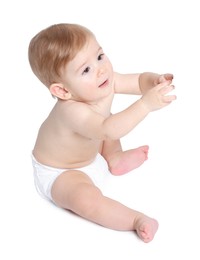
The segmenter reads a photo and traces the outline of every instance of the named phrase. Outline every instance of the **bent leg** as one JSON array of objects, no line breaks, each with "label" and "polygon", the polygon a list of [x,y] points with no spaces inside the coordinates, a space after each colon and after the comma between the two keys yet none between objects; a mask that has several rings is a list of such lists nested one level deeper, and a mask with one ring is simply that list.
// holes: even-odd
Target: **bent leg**
[{"label": "bent leg", "polygon": [[80,171],[71,170],[66,172],[65,172],[58,177],[54,183],[52,189],[52,197],[54,201],[57,205],[61,207],[72,211],[82,217],[88,220],[96,223],[110,229],[128,231],[135,230],[140,238],[145,242],[148,242],[152,240],[157,230],[158,226],[157,221],[153,219],[148,217],[141,213],[129,208],[122,204],[116,201],[104,196],[100,190],[95,186],[91,180],[87,175]]}]

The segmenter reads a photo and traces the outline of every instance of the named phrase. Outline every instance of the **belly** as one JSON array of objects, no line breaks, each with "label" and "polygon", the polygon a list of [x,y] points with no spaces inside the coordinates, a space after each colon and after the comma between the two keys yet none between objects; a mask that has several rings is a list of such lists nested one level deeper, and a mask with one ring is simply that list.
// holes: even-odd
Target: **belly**
[{"label": "belly", "polygon": [[91,163],[95,158],[97,154],[102,152],[103,144],[103,142],[99,141],[91,141],[81,145],[80,144],[73,144],[72,146],[61,144],[63,145],[52,145],[52,143],[46,147],[45,146],[39,147],[41,146],[36,145],[33,151],[33,153],[35,157],[39,162],[43,164],[51,167],[67,169],[80,168],[85,166]]}]

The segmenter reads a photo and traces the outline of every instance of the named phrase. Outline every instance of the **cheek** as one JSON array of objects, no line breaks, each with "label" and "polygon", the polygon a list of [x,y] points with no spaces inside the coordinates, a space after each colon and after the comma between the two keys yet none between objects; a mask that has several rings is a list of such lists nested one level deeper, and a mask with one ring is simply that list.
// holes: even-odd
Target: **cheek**
[{"label": "cheek", "polygon": [[89,74],[82,77],[80,81],[80,86],[81,84],[84,88],[84,86],[86,87],[94,85],[96,81],[96,75],[93,73],[89,73]]}]

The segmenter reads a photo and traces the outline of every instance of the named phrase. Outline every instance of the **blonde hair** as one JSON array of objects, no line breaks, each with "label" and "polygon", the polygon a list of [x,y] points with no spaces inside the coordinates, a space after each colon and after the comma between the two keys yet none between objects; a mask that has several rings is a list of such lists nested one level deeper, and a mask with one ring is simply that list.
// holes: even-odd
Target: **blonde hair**
[{"label": "blonde hair", "polygon": [[61,82],[61,73],[62,69],[66,66],[68,62],[72,60],[75,56],[85,45],[89,37],[94,36],[92,32],[86,28],[80,25],[74,24],[55,24],[43,30],[33,37],[29,45],[28,53],[30,65],[34,73],[38,78],[41,82],[49,88],[51,84]]}]

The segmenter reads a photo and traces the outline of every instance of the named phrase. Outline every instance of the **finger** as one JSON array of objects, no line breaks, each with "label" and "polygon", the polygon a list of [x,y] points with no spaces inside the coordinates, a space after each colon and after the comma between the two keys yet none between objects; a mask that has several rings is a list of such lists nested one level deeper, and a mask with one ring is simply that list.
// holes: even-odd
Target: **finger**
[{"label": "finger", "polygon": [[165,95],[174,90],[175,89],[174,85],[169,85],[167,86],[166,86],[160,89],[160,93],[161,95]]},{"label": "finger", "polygon": [[157,83],[161,83],[165,81],[170,81],[170,84],[172,82],[173,78],[173,74],[167,73],[162,75],[161,75],[158,81],[160,81]]},{"label": "finger", "polygon": [[165,79],[165,80],[169,80],[172,81],[174,77],[173,74],[167,73],[163,75]]},{"label": "finger", "polygon": [[170,103],[175,100],[177,99],[176,95],[166,95],[168,96],[163,96],[162,99],[163,102],[166,103]]},{"label": "finger", "polygon": [[170,81],[165,81],[161,83],[160,83],[153,88],[157,91],[159,91],[165,87],[169,86],[171,83]]}]

